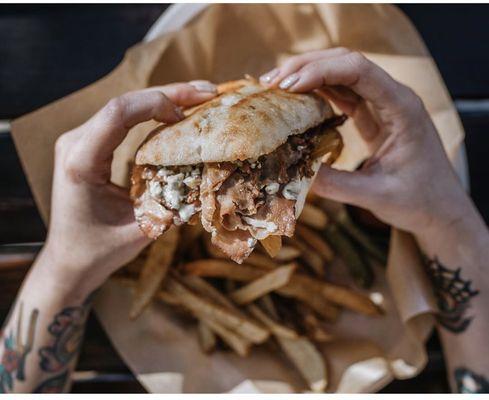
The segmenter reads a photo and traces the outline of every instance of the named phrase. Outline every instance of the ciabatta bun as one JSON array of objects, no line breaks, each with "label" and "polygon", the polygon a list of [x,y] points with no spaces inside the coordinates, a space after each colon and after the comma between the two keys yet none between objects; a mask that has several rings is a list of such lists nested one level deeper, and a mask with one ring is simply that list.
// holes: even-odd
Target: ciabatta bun
[{"label": "ciabatta bun", "polygon": [[317,94],[297,94],[278,89],[268,89],[251,79],[239,80],[241,81],[227,82],[219,87],[221,95],[197,107],[186,112],[187,116],[184,120],[168,126],[162,125],[154,130],[138,150],[135,161],[138,166],[146,164],[164,166],[191,165],[201,163],[218,162],[254,159],[271,152],[284,143],[290,135],[300,134],[334,116],[333,110],[327,101]]}]

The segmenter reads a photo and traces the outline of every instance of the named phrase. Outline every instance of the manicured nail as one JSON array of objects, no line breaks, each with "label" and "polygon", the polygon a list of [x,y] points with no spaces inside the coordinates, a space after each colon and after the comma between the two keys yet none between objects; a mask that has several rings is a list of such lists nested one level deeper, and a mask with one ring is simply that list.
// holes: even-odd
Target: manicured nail
[{"label": "manicured nail", "polygon": [[288,89],[296,83],[299,79],[299,75],[295,73],[293,74],[292,74],[287,77],[280,82],[279,87],[282,89]]},{"label": "manicured nail", "polygon": [[197,80],[189,82],[190,85],[194,87],[197,91],[202,92],[216,93],[217,91],[217,86],[212,83],[208,81],[202,80]]},{"label": "manicured nail", "polygon": [[260,82],[266,84],[271,83],[274,78],[279,74],[279,70],[276,68],[272,70],[263,75],[259,78]]}]

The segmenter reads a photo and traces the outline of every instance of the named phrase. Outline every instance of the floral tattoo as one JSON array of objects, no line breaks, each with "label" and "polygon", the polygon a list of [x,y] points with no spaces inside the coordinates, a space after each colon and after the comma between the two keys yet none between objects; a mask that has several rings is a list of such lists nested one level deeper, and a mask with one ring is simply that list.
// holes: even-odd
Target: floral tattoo
[{"label": "floral tattoo", "polygon": [[19,313],[17,323],[17,328],[15,334],[11,332],[6,336],[2,335],[4,342],[4,350],[1,358],[0,369],[0,393],[6,393],[13,390],[15,379],[21,381],[25,381],[25,364],[27,356],[32,350],[39,311],[35,309],[31,312],[25,342],[23,342],[23,336],[22,332],[23,322],[23,303],[19,303]]},{"label": "floral tattoo", "polygon": [[90,307],[90,298],[82,306],[72,307],[67,307],[55,316],[53,321],[48,328],[49,333],[53,336],[51,345],[43,347],[39,350],[40,362],[40,367],[42,371],[56,374],[43,382],[35,389],[35,393],[59,393],[65,390],[69,379],[69,375],[68,371],[72,361],[76,359],[81,347],[84,333],[85,323],[89,313]]},{"label": "floral tattoo", "polygon": [[436,258],[433,260],[428,260],[428,272],[430,276],[438,302],[439,309],[439,313],[437,317],[438,323],[446,329],[453,333],[460,333],[466,330],[474,316],[468,316],[467,311],[471,304],[471,299],[480,292],[471,288],[472,282],[461,278],[461,268],[453,270],[445,268]]},{"label": "floral tattoo", "polygon": [[477,374],[472,371],[464,367],[456,368],[454,374],[458,393],[489,393],[489,380],[482,375]]}]

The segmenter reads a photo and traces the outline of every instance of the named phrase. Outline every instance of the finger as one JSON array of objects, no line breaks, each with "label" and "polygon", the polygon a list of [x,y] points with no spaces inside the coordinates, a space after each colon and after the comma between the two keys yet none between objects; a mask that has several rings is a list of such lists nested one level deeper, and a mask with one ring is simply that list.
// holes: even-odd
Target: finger
[{"label": "finger", "polygon": [[132,127],[139,123],[153,119],[162,122],[175,122],[182,118],[180,109],[174,104],[160,91],[142,91],[127,93],[111,100],[87,122],[77,129],[82,134],[74,149],[70,163],[70,170],[82,178],[88,179],[96,183],[106,183],[110,177],[110,169],[113,153]]},{"label": "finger", "polygon": [[191,106],[212,98],[215,94],[209,85],[204,91],[202,81],[189,83],[180,83],[130,92],[112,100],[88,121],[77,129],[82,134],[76,145],[70,158],[70,168],[72,172],[98,183],[107,183],[110,178],[110,170],[113,153],[124,139],[131,128],[139,123],[153,119],[160,122],[173,123],[183,118],[183,114],[179,106]]},{"label": "finger", "polygon": [[281,66],[270,71],[260,77],[260,82],[265,85],[270,86],[277,86],[284,78],[297,71],[310,62],[324,58],[335,56],[348,53],[348,49],[341,47],[315,51],[305,53],[288,58]]},{"label": "finger", "polygon": [[320,88],[326,85],[339,85],[348,87],[364,99],[370,102],[388,118],[395,115],[406,114],[412,109],[411,102],[415,96],[413,92],[403,85],[396,81],[386,72],[359,53],[351,52],[346,54],[311,62],[295,73],[287,77],[280,83],[280,87],[296,92],[305,92]]},{"label": "finger", "polygon": [[323,164],[320,169],[312,187],[313,192],[322,197],[336,201],[366,208],[368,209],[375,201],[376,196],[375,185],[373,184],[372,177],[363,171],[347,172],[349,171],[340,171]]},{"label": "finger", "polygon": [[185,83],[176,83],[163,86],[149,88],[145,90],[146,92],[155,91],[160,91],[166,95],[173,103],[182,107],[190,107],[211,99],[217,95],[217,86],[208,81],[202,80],[196,80]]},{"label": "finger", "polygon": [[368,146],[372,153],[377,149],[381,131],[374,112],[369,107],[366,101],[348,88],[340,86],[333,86],[329,87],[325,87],[320,90],[325,96],[329,100],[333,103],[344,113],[353,119],[355,125]]}]

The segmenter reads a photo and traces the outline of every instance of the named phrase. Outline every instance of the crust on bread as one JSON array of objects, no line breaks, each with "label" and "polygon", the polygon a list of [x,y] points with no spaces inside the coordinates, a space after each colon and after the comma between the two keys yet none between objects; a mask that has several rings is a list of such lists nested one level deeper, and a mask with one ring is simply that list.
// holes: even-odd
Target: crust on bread
[{"label": "crust on bread", "polygon": [[219,96],[186,112],[187,117],[180,122],[170,125],[161,125],[152,132],[136,153],[135,163],[139,165],[147,164],[165,166],[188,165],[203,163],[255,159],[262,155],[270,153],[286,141],[290,135],[300,134],[334,116],[333,110],[327,101],[317,94],[297,94],[274,88],[268,89],[251,79],[227,82],[218,87]]}]

